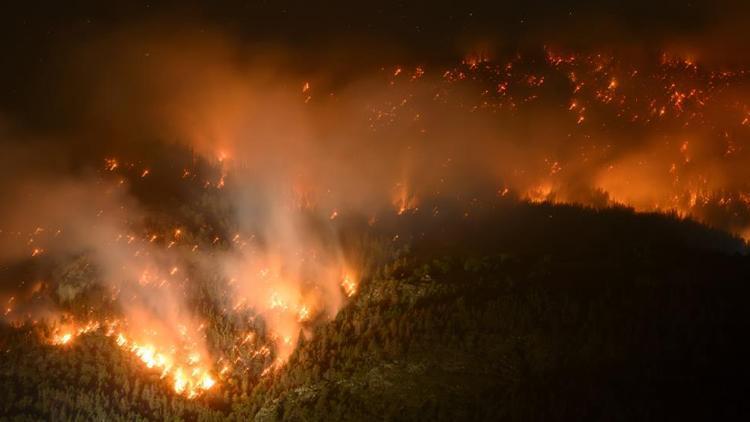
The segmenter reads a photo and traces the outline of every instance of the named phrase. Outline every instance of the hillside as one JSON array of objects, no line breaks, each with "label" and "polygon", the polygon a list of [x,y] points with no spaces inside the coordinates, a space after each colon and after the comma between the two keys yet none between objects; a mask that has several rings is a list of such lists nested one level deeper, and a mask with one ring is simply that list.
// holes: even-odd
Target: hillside
[{"label": "hillside", "polygon": [[[741,386],[748,375],[746,329],[750,318],[746,302],[750,266],[743,241],[691,222],[656,214],[636,214],[626,209],[595,210],[569,206],[517,204],[507,201],[465,210],[442,203],[439,214],[415,212],[399,217],[384,218],[372,227],[355,220],[341,221],[342,231],[366,246],[370,260],[357,292],[333,320],[317,320],[282,367],[269,373],[233,372],[222,386],[192,400],[173,393],[158,374],[147,370],[100,331],[87,332],[66,349],[42,343],[33,326],[3,327],[0,342],[5,355],[0,362],[0,415],[12,420],[141,420],[560,420],[590,420],[737,419],[747,412]],[[233,326],[216,315],[209,338]]]}]

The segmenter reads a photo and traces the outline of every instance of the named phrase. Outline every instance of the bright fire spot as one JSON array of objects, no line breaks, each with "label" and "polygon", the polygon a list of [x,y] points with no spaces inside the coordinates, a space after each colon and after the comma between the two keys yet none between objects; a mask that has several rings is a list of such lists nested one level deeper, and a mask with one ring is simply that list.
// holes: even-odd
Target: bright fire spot
[{"label": "bright fire spot", "polygon": [[255,336],[256,335],[252,332],[249,332],[242,340],[240,344],[244,344],[248,342],[252,342],[254,340]]},{"label": "bright fire spot", "polygon": [[392,202],[396,210],[398,215],[402,215],[408,211],[417,210],[418,201],[417,197],[410,192],[408,186],[405,184],[399,183],[396,185],[395,194]]},{"label": "bright fire spot", "polygon": [[270,308],[272,309],[277,308],[282,309],[284,310],[288,308],[288,306],[278,293],[275,292],[271,294],[270,303]]},{"label": "bright fire spot", "polygon": [[353,296],[356,293],[357,289],[357,283],[353,280],[351,276],[347,274],[348,275],[345,275],[341,283],[342,288],[343,287],[345,294],[349,297]]},{"label": "bright fire spot", "polygon": [[200,384],[200,388],[204,390],[208,390],[209,389],[215,384],[215,380],[209,375],[205,373],[202,377]]},{"label": "bright fire spot", "polygon": [[53,334],[51,341],[52,344],[57,345],[65,345],[71,343],[75,338],[79,336],[93,331],[99,328],[100,324],[94,321],[92,321],[84,325],[77,328],[75,327],[67,326],[59,332]]},{"label": "bright fire spot", "polygon": [[203,392],[212,388],[216,383],[206,368],[200,366],[200,355],[192,352],[185,361],[184,366],[177,363],[178,359],[173,349],[161,350],[151,344],[140,344],[134,341],[128,342],[124,334],[120,333],[117,338],[117,344],[134,353],[148,368],[159,369],[162,378],[171,378],[174,389],[178,394],[183,394],[190,398],[196,397]]},{"label": "bright fire spot", "polygon": [[73,335],[70,333],[64,333],[64,334],[56,336],[53,339],[53,344],[60,345],[64,345],[69,343],[72,339]]},{"label": "bright fire spot", "polygon": [[543,184],[535,188],[531,189],[526,192],[525,196],[530,202],[537,203],[541,203],[550,200],[550,196],[552,192],[552,187],[548,184]]},{"label": "bright fire spot", "polygon": [[308,320],[310,316],[310,312],[309,308],[305,305],[303,305],[300,309],[298,313],[298,321],[302,322]]},{"label": "bright fire spot", "polygon": [[216,381],[207,368],[201,365],[201,355],[194,351],[186,357],[178,353],[174,347],[161,348],[159,345],[151,343],[141,343],[130,338],[123,332],[115,332],[118,322],[107,322],[103,325],[98,322],[93,321],[77,328],[67,325],[65,329],[53,335],[50,342],[54,345],[62,346],[70,344],[80,335],[91,332],[103,327],[108,329],[101,331],[107,336],[115,336],[115,342],[120,348],[133,354],[149,369],[158,370],[161,378],[167,378],[173,386],[175,392],[182,394],[189,398],[194,398],[216,385]]},{"label": "bright fire spot", "polygon": [[179,369],[175,372],[174,379],[174,389],[178,394],[182,394],[185,390],[186,384],[187,386],[187,382],[181,369]]}]

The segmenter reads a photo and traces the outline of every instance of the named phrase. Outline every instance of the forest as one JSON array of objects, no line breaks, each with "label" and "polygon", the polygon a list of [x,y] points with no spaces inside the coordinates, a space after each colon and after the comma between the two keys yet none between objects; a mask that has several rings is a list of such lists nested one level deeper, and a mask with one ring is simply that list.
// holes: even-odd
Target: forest
[{"label": "forest", "polygon": [[[743,240],[672,215],[638,214],[624,207],[600,210],[564,205],[518,203],[503,200],[473,205],[473,218],[467,218],[463,208],[443,203],[440,215],[417,213],[384,219],[374,228],[351,230],[372,258],[358,290],[334,319],[316,321],[300,339],[286,362],[269,373],[260,373],[271,356],[250,358],[256,369],[233,370],[220,386],[193,400],[174,393],[166,383],[98,329],[82,335],[66,348],[43,343],[33,325],[2,326],[1,395],[3,420],[593,420],[734,419],[747,410],[740,386],[747,375],[745,329],[749,320],[745,302],[750,265]],[[215,309],[219,292],[207,279],[194,306],[209,318],[207,337],[214,350],[230,346],[240,327]],[[88,297],[81,292],[69,309],[79,313]],[[60,278],[85,290],[79,277]],[[66,290],[58,287],[55,300],[64,304]]]}]

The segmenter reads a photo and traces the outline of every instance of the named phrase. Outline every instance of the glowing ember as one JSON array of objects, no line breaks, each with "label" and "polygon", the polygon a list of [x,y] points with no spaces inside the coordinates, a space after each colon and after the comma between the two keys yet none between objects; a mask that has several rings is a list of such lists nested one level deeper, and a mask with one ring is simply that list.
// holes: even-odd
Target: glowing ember
[{"label": "glowing ember", "polygon": [[105,160],[105,169],[108,171],[113,171],[118,168],[119,165],[117,160],[113,158],[108,158],[106,159]]}]

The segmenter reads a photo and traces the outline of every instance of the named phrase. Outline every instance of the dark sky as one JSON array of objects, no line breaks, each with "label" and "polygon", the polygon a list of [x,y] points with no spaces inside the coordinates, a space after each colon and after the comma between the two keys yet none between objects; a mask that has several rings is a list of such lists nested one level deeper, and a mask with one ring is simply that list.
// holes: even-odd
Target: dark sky
[{"label": "dark sky", "polygon": [[[550,33],[560,37],[579,37],[581,42],[592,36],[602,41],[615,26],[628,36],[646,39],[668,35],[698,31],[727,16],[736,16],[741,7],[725,1],[690,0],[674,1],[615,0],[583,1],[560,0],[498,1],[475,2],[466,1],[363,2],[341,1],[234,1],[212,2],[179,1],[147,2],[137,1],[96,1],[46,2],[33,1],[4,3],[2,16],[3,48],[14,53],[42,58],[46,48],[71,38],[90,37],[117,26],[149,19],[189,20],[227,29],[249,39],[277,41],[297,45],[317,44],[354,37],[398,43],[410,47],[443,49],[462,37],[477,34],[514,41],[540,33]],[[608,31],[589,26],[599,20]]]},{"label": "dark sky", "polygon": [[[322,55],[336,49],[339,60],[370,60],[375,62],[407,57],[417,61],[451,60],[461,56],[469,45],[480,42],[496,48],[508,49],[550,43],[574,47],[614,47],[622,43],[655,49],[675,40],[695,43],[719,37],[722,48],[746,43],[748,2],[699,0],[668,1],[640,0],[600,0],[578,1],[564,0],[490,1],[482,2],[460,1],[370,2],[350,1],[205,1],[93,1],[6,1],[0,8],[0,114],[28,114],[43,93],[45,85],[54,83],[56,64],[83,43],[94,41],[117,29],[145,23],[189,26],[194,30],[224,30],[241,42],[278,44],[306,55]],[[730,56],[744,58],[746,50],[742,49]]]}]

